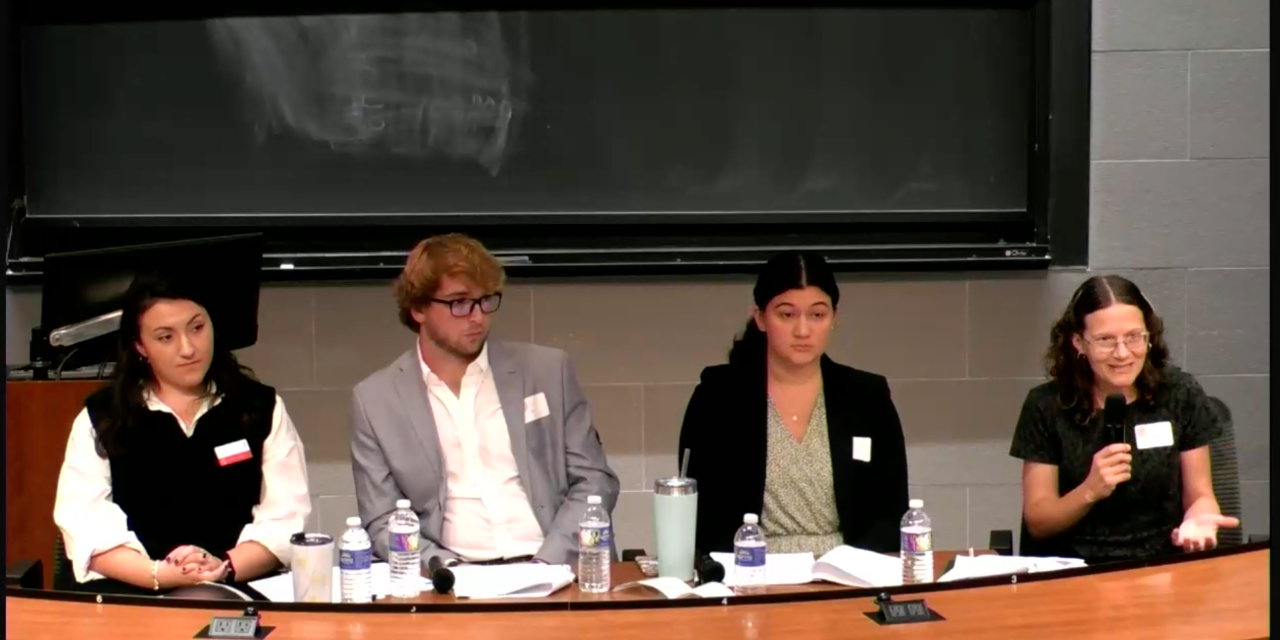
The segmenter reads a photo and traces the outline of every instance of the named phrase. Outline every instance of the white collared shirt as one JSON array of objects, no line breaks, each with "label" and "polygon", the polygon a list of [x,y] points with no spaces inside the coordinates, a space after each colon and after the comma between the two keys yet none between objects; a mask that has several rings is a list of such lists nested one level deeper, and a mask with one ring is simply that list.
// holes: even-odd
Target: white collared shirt
[{"label": "white collared shirt", "polygon": [[441,544],[465,560],[474,561],[534,555],[541,547],[544,536],[520,481],[517,464],[511,450],[510,437],[490,366],[486,344],[477,358],[466,369],[457,395],[424,363],[419,343],[418,355],[440,443],[446,475],[446,494]]},{"label": "white collared shirt", "polygon": [[[81,583],[105,577],[89,569],[90,558],[123,545],[156,560],[128,527],[127,515],[112,500],[110,461],[98,455],[94,428],[87,409],[83,409],[74,420],[58,482],[53,519],[61,531],[76,580]],[[253,508],[253,521],[243,528],[236,544],[251,541],[259,542],[287,566],[290,559],[290,536],[303,529],[311,509],[303,447],[282,400],[277,394],[270,432],[263,445],[263,480],[259,504]],[[196,422],[218,401],[204,401],[189,424],[151,392],[146,392],[145,399],[148,410],[172,413],[188,437],[193,434]],[[149,550],[155,553],[164,553],[169,550]]]}]

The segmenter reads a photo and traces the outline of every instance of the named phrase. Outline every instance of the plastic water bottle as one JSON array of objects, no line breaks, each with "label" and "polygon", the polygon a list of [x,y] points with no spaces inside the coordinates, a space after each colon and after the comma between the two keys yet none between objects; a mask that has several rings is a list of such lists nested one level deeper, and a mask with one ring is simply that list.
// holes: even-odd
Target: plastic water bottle
[{"label": "plastic water bottle", "polygon": [[421,560],[418,544],[420,533],[420,524],[416,513],[412,510],[410,501],[403,499],[396,502],[396,510],[391,516],[388,526],[390,536],[389,547],[390,581],[389,596],[401,598],[411,598],[419,595],[421,582]]},{"label": "plastic water bottle", "polygon": [[370,539],[363,527],[359,517],[349,517],[346,522],[347,528],[341,538],[339,552],[341,603],[371,603],[373,599],[371,578],[372,548]]},{"label": "plastic water bottle", "polygon": [[932,583],[934,579],[932,535],[931,520],[923,509],[923,500],[913,498],[909,503],[909,509],[902,518],[900,527],[901,537],[902,583],[907,584]]},{"label": "plastic water bottle", "polygon": [[588,508],[580,521],[579,540],[578,579],[580,591],[588,593],[607,593],[611,588],[612,530],[609,515],[603,507],[602,498],[597,495],[592,495],[587,498]]},{"label": "plastic water bottle", "polygon": [[734,572],[735,592],[745,595],[762,593],[767,583],[766,561],[767,553],[767,546],[764,534],[758,525],[759,520],[757,514],[744,514],[743,525],[738,529],[734,539],[734,554],[735,568]]}]

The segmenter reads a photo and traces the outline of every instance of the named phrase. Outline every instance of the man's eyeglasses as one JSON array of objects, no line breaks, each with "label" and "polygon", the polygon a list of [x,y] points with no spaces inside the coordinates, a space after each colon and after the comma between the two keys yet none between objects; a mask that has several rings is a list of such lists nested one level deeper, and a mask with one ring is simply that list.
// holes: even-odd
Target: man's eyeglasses
[{"label": "man's eyeglasses", "polygon": [[485,315],[496,312],[501,305],[502,294],[498,292],[477,298],[465,298],[448,300],[429,298],[430,302],[448,305],[452,316],[457,317],[467,317],[471,315],[477,304]]},{"label": "man's eyeglasses", "polygon": [[1130,352],[1144,352],[1149,346],[1149,332],[1135,332],[1126,335],[1121,338],[1110,336],[1094,339],[1084,338],[1085,342],[1089,344],[1094,350],[1102,354],[1111,354],[1117,349],[1119,344],[1123,343]]}]

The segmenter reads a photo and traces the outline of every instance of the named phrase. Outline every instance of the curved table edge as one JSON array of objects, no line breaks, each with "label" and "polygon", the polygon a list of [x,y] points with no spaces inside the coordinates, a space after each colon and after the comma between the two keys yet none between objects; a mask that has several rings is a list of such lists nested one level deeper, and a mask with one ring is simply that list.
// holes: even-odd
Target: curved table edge
[{"label": "curved table edge", "polygon": [[264,611],[348,613],[478,613],[656,609],[731,606],[809,602],[875,597],[881,594],[894,596],[1056,580],[1126,571],[1156,566],[1188,563],[1270,549],[1269,540],[1204,551],[1138,560],[1122,561],[1040,573],[1016,574],[952,581],[878,588],[841,587],[822,590],[764,594],[726,598],[704,598],[577,601],[551,601],[534,599],[473,601],[462,603],[383,602],[370,604],[298,603],[188,599],[28,589],[14,586],[6,586],[6,597],[137,606],[227,610],[242,610],[248,606]]}]

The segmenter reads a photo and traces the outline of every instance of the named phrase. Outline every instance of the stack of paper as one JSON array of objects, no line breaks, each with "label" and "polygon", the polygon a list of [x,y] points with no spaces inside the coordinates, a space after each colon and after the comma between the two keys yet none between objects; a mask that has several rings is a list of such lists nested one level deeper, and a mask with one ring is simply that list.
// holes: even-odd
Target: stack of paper
[{"label": "stack of paper", "polygon": [[[821,580],[849,586],[866,588],[901,585],[901,562],[899,558],[843,545],[832,550],[815,561],[812,553],[766,554],[766,585],[795,585]],[[733,587],[737,585],[734,575],[734,561],[732,553],[711,553],[712,558],[724,565],[726,576],[723,584]]]},{"label": "stack of paper", "polygon": [[[813,553],[766,553],[766,585],[792,585],[809,583],[813,581],[812,569],[814,564]],[[724,584],[730,587],[738,586],[735,576],[734,553],[712,552],[710,557],[724,566],[725,572]]]},{"label": "stack of paper", "polygon": [[[250,582],[249,586],[255,589],[272,602],[294,602],[292,574],[285,573]],[[390,569],[387,563],[380,562],[372,564],[371,569],[372,590],[375,598],[381,598],[386,597],[390,590]],[[332,574],[332,602],[337,603],[341,602],[341,584],[339,568],[335,567]],[[420,591],[430,590],[431,584],[424,578],[419,586]]]},{"label": "stack of paper", "polygon": [[460,565],[451,569],[455,577],[454,593],[456,597],[477,599],[517,597],[522,598],[534,598],[545,597],[572,583],[576,577],[568,565],[551,565],[536,563],[518,564],[485,566],[481,565]]},{"label": "stack of paper", "polygon": [[939,578],[939,582],[946,582],[958,580],[1024,573],[1035,573],[1087,566],[1085,561],[1077,558],[1007,556],[995,555],[966,556],[957,555],[952,568]]},{"label": "stack of paper", "polygon": [[659,577],[628,583],[614,587],[614,592],[639,587],[646,587],[656,590],[668,599],[701,597],[706,598],[716,598],[731,597],[735,595],[733,591],[723,584],[717,582],[707,583],[694,588],[678,578],[670,577]]}]

